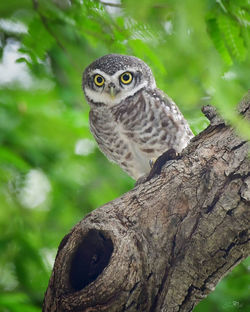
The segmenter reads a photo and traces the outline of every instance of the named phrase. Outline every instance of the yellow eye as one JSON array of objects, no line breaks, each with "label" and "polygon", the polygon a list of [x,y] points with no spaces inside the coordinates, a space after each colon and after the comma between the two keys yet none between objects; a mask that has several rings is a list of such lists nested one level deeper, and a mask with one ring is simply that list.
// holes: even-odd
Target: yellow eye
[{"label": "yellow eye", "polygon": [[123,73],[120,77],[120,81],[124,84],[127,84],[131,83],[131,82],[133,78],[133,77],[132,73],[128,72]]},{"label": "yellow eye", "polygon": [[103,85],[105,81],[103,77],[101,75],[97,74],[94,76],[94,83],[99,87],[103,86]]}]

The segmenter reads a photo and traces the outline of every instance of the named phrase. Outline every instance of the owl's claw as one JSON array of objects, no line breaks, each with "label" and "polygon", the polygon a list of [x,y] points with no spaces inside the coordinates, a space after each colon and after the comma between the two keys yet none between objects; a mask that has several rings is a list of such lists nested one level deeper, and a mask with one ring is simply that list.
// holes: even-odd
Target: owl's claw
[{"label": "owl's claw", "polygon": [[180,158],[180,155],[172,148],[163,153],[162,155],[158,157],[151,168],[151,170],[145,181],[145,182],[160,174],[163,166],[164,166],[166,162],[172,160]]},{"label": "owl's claw", "polygon": [[150,164],[151,170],[149,174],[148,175],[144,175],[137,180],[135,184],[135,186],[139,186],[137,185],[142,184],[150,180],[154,177],[160,174],[163,166],[167,163],[166,162],[171,160],[178,159],[180,158],[180,154],[179,154],[174,150],[176,149],[169,149],[160,156],[155,160],[150,160]]},{"label": "owl's claw", "polygon": [[157,159],[155,157],[154,159],[150,159],[149,162],[150,168],[152,169]]}]

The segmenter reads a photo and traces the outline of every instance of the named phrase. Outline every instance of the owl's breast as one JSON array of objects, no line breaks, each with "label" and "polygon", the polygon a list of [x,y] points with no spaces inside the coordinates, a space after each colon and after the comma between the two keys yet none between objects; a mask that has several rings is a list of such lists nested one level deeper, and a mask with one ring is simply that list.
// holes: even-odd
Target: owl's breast
[{"label": "owl's breast", "polygon": [[136,179],[150,171],[149,159],[148,155],[141,150],[137,140],[139,132],[137,132],[141,129],[140,122],[138,125],[138,116],[140,120],[140,114],[137,114],[135,109],[131,111],[130,116],[127,111],[120,107],[117,106],[118,110],[111,109],[93,110],[90,111],[90,129],[96,140],[100,149],[106,156],[110,160],[118,164],[130,175]]},{"label": "owl's breast", "polygon": [[100,146],[106,145],[110,145],[114,140],[116,136],[115,133],[116,124],[113,117],[109,110],[105,109],[99,110],[91,110],[89,116],[90,125],[90,129],[96,140],[99,145]]}]

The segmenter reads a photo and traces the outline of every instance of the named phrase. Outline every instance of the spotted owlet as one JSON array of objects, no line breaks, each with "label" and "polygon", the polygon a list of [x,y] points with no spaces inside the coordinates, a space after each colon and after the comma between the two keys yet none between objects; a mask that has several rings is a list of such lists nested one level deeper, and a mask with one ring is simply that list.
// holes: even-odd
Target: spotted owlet
[{"label": "spotted owlet", "polygon": [[188,124],[180,111],[174,102],[160,90],[156,86],[155,80],[151,70],[147,64],[136,57],[116,54],[109,54],[98,59],[88,66],[85,70],[83,74],[82,86],[87,100],[91,108],[89,116],[91,131],[95,138],[102,152],[106,155],[108,159],[116,163],[133,178],[137,179],[149,173],[151,160],[154,160],[164,152],[172,148],[177,152],[181,152],[193,136]]}]

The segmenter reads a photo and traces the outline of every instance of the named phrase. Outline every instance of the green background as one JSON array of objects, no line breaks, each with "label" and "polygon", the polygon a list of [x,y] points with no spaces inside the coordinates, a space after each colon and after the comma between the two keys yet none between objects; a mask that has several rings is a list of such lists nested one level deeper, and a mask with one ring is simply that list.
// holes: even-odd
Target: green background
[{"label": "green background", "polygon": [[[214,104],[226,120],[233,125],[241,136],[250,139],[250,126],[237,115],[235,107],[248,90],[250,61],[249,44],[250,7],[248,0],[205,0],[113,1],[115,5],[103,5],[100,1],[60,0],[9,0],[0,2],[0,198],[0,312],[40,311],[45,290],[47,286],[57,248],[62,238],[86,213],[119,196],[133,187],[134,181],[102,155],[96,146],[88,126],[88,107],[81,89],[81,76],[85,67],[96,58],[108,53],[117,53],[134,55],[146,61],[152,69],[159,87],[175,100],[196,134],[203,130],[209,123],[200,111],[202,105]],[[246,259],[218,284],[215,291],[198,305],[194,311],[250,311],[250,260]],[[12,55],[14,74],[8,66]]]}]

